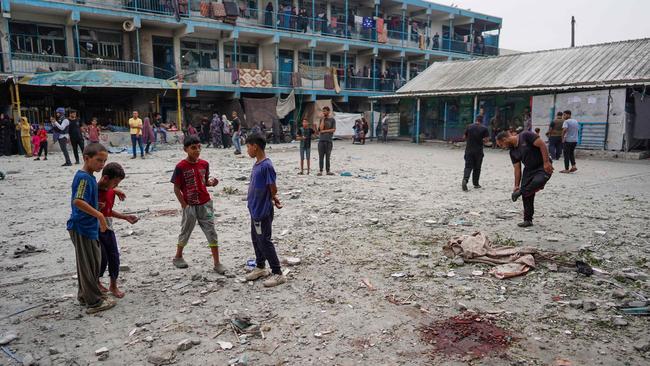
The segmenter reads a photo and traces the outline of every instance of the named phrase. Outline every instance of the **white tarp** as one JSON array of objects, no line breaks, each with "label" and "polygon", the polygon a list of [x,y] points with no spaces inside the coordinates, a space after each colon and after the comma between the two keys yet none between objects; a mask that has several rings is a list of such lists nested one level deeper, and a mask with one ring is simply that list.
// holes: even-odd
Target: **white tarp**
[{"label": "white tarp", "polygon": [[283,118],[295,109],[295,97],[294,90],[292,90],[288,97],[284,99],[278,98],[276,109],[277,116],[280,120]]},{"label": "white tarp", "polygon": [[363,115],[362,113],[347,113],[337,112],[333,115],[336,121],[336,131],[334,135],[338,137],[349,137],[354,135],[353,128],[356,120],[361,119]]}]

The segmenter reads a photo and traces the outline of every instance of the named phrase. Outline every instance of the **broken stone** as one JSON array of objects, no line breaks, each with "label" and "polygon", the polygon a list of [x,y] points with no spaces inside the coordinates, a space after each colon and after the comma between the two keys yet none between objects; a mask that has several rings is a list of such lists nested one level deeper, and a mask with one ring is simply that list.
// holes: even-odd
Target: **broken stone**
[{"label": "broken stone", "polygon": [[622,318],[618,317],[616,317],[615,319],[614,317],[613,324],[616,326],[627,326],[628,324],[628,322]]},{"label": "broken stone", "polygon": [[197,306],[202,304],[202,300],[196,300],[191,303],[193,307],[194,306]]},{"label": "broken stone", "polygon": [[463,258],[459,256],[457,256],[453,258],[452,263],[457,266],[463,266],[465,263]]},{"label": "broken stone", "polygon": [[130,272],[130,266],[126,265],[120,265],[119,267],[119,271],[122,272]]},{"label": "broken stone", "polygon": [[60,352],[57,348],[51,347],[48,349],[49,355],[56,355],[60,353]]},{"label": "broken stone", "polygon": [[22,365],[25,366],[31,366],[38,365],[38,364],[32,355],[33,354],[28,353],[23,356]]},{"label": "broken stone", "polygon": [[379,223],[379,219],[373,218],[372,218],[369,220],[371,225],[377,225]]},{"label": "broken stone", "polygon": [[197,338],[195,338],[191,340],[191,343],[194,345],[199,345],[201,344],[201,340]]},{"label": "broken stone", "polygon": [[15,334],[10,333],[8,334],[7,334],[1,338],[0,339],[0,345],[6,345],[12,342],[17,339],[18,339],[18,336]]},{"label": "broken stone", "polygon": [[177,344],[177,351],[186,351],[192,348],[193,346],[193,345],[190,339],[184,339]]},{"label": "broken stone", "polygon": [[396,278],[401,278],[406,276],[406,274],[402,272],[399,272],[391,274],[391,277]]},{"label": "broken stone", "polygon": [[583,301],[579,300],[571,300],[570,302],[569,300],[569,305],[573,308],[580,309],[578,308],[582,308],[583,305]]},{"label": "broken stone", "polygon": [[233,344],[231,342],[223,341],[217,341],[222,350],[229,350],[233,348]]},{"label": "broken stone", "polygon": [[606,231],[602,231],[596,230],[598,231],[594,231],[595,234],[599,235],[603,236],[601,235],[606,235],[607,232]]},{"label": "broken stone", "polygon": [[101,348],[96,350],[95,353],[96,356],[100,356],[101,355],[109,352],[109,349],[107,347],[103,347]]},{"label": "broken stone", "polygon": [[144,339],[145,342],[150,343],[154,341],[154,340],[153,336],[146,336]]},{"label": "broken stone", "polygon": [[547,237],[546,240],[550,242],[559,242],[560,239],[556,237]]},{"label": "broken stone", "polygon": [[426,220],[425,223],[425,225],[431,226],[436,224],[437,222],[434,220]]},{"label": "broken stone", "polygon": [[469,308],[466,305],[460,302],[457,302],[455,306],[455,308],[459,311],[465,311]]},{"label": "broken stone", "polygon": [[423,253],[416,250],[415,250],[407,253],[406,254],[411,257],[414,258],[429,257],[429,254],[427,253]]},{"label": "broken stone", "polygon": [[481,276],[485,273],[483,271],[479,270],[474,270],[473,272],[472,270],[472,275],[477,276]]},{"label": "broken stone", "polygon": [[586,311],[593,311],[597,309],[597,305],[595,301],[593,300],[583,300],[582,305],[583,310]]},{"label": "broken stone", "polygon": [[616,289],[612,291],[612,297],[617,299],[621,299],[626,297],[627,295],[627,291],[623,289]]},{"label": "broken stone", "polygon": [[159,272],[157,271],[150,271],[149,274],[149,276],[154,277],[159,275]]},{"label": "broken stone", "polygon": [[109,353],[107,352],[108,353],[104,353],[100,355],[99,354],[98,361],[104,361],[108,359],[109,357]]},{"label": "broken stone", "polygon": [[176,354],[175,350],[168,348],[169,349],[164,349],[152,354],[147,357],[147,362],[157,366],[163,365],[167,365],[171,364],[175,362]]},{"label": "broken stone", "polygon": [[282,260],[283,264],[290,266],[293,266],[298,265],[301,263],[301,259],[296,257],[286,257]]}]

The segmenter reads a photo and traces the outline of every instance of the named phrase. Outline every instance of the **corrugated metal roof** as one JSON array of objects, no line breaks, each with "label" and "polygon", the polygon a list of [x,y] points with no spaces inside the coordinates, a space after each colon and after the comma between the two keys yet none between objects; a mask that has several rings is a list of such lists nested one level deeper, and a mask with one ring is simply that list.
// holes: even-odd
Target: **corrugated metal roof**
[{"label": "corrugated metal roof", "polygon": [[396,95],[381,97],[425,96],[493,93],[523,91],[563,90],[618,86],[650,84],[650,38],[561,49],[542,51],[468,60],[435,63],[397,91]]}]

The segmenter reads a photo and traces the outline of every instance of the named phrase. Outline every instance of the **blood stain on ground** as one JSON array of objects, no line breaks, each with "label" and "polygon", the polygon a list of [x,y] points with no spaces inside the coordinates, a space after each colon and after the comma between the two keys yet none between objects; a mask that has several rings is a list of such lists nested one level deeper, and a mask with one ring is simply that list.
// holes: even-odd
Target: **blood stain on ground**
[{"label": "blood stain on ground", "polygon": [[488,355],[502,353],[511,345],[513,339],[509,332],[495,325],[487,318],[478,314],[467,313],[451,318],[431,323],[420,328],[422,341],[434,346],[431,356],[439,355],[478,358],[482,358]]}]

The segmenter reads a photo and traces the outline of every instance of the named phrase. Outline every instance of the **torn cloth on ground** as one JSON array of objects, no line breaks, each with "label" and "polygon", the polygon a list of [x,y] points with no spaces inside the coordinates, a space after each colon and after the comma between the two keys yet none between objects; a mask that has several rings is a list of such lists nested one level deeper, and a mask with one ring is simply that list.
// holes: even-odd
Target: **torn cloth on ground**
[{"label": "torn cloth on ground", "polygon": [[489,271],[499,279],[514,277],[525,273],[536,266],[533,255],[538,252],[536,248],[530,247],[492,247],[490,240],[483,234],[478,232],[472,235],[463,235],[452,238],[443,248],[444,255],[450,258],[457,256],[462,257],[464,261],[482,263],[498,266]]}]

